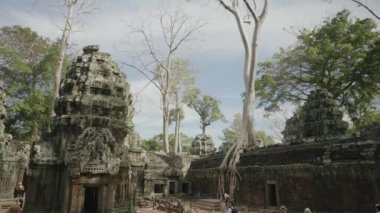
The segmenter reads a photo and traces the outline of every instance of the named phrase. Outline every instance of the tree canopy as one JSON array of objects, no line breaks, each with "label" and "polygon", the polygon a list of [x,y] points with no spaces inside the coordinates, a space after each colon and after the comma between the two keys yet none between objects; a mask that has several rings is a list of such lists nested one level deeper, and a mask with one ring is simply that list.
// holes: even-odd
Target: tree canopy
[{"label": "tree canopy", "polygon": [[310,92],[317,88],[321,88],[325,89],[332,94],[334,99],[338,101],[355,123],[360,123],[361,115],[369,110],[373,99],[379,94],[380,82],[380,33],[376,29],[376,25],[372,19],[354,19],[350,17],[350,12],[346,10],[342,10],[335,17],[326,19],[321,26],[317,26],[310,30],[306,29],[299,30],[296,43],[286,49],[282,48],[273,56],[273,60],[268,62],[262,63],[259,77],[257,85],[259,101],[258,106],[263,107],[269,113],[277,110],[281,104],[288,102],[293,103],[299,103],[306,99]]},{"label": "tree canopy", "polygon": [[[152,137],[152,138],[147,140],[143,140],[141,146],[144,150],[151,151],[159,151],[163,150],[163,135],[161,134],[159,134]],[[184,152],[190,152],[191,147],[191,143],[193,139],[193,138],[184,134],[179,134],[181,135],[182,147]],[[175,136],[174,134],[169,134],[169,145],[171,150],[174,150]]]},{"label": "tree canopy", "polygon": [[[242,116],[239,112],[234,115],[234,119],[228,128],[223,129],[223,135],[220,139],[224,142],[219,146],[219,151],[226,151],[233,145],[231,144],[237,143],[238,139],[239,141],[241,136],[242,120]],[[261,142],[260,146],[267,146],[275,143],[275,142],[272,137],[267,135],[265,131],[259,130],[255,132],[256,136]]]},{"label": "tree canopy", "polygon": [[219,107],[220,101],[209,95],[205,95],[201,96],[200,95],[196,95],[190,100],[189,101],[188,106],[192,108],[197,112],[200,117],[200,126],[202,130],[202,134],[206,134],[206,127],[210,125],[214,122],[220,120],[225,120],[224,114],[220,111]]},{"label": "tree canopy", "polygon": [[7,95],[5,103],[8,109],[8,116],[6,122],[6,131],[12,134],[17,139],[32,141],[41,135],[49,119],[48,114],[49,104],[48,99],[51,93],[51,88],[53,81],[54,66],[56,62],[59,50],[57,41],[53,42],[47,38],[40,36],[29,28],[16,25],[14,26],[5,26],[0,29],[0,77],[4,82]]}]

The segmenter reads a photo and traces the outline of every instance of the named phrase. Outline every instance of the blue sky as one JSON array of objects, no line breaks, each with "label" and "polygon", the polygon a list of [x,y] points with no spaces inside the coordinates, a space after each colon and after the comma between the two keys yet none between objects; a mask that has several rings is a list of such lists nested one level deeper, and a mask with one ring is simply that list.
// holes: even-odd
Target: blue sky
[{"label": "blue sky", "polygon": [[[79,17],[76,26],[76,32],[72,34],[70,41],[72,52],[77,55],[81,53],[81,47],[90,44],[99,44],[102,51],[109,52],[114,59],[119,62],[126,62],[131,60],[130,51],[138,40],[130,34],[130,25],[137,26],[149,17],[154,17],[158,15],[159,8],[174,9],[181,8],[190,16],[201,19],[208,24],[196,34],[197,41],[184,45],[179,51],[179,56],[189,58],[192,66],[198,73],[197,84],[204,93],[217,97],[221,102],[221,109],[231,123],[235,113],[241,111],[242,103],[240,95],[243,90],[242,66],[243,62],[243,49],[235,22],[232,16],[213,0],[97,0],[96,9],[90,14],[83,17]],[[261,32],[259,44],[259,61],[269,60],[274,53],[281,47],[290,46],[295,40],[290,28],[296,29],[318,25],[326,17],[332,16],[341,10],[346,8],[351,10],[353,15],[359,17],[370,17],[369,13],[348,0],[336,0],[329,2],[321,0],[271,0],[269,8],[269,13]],[[63,0],[0,0],[0,26],[12,25],[16,24],[29,27],[40,35],[54,39],[60,37],[61,33],[58,27],[63,26],[62,8],[57,7],[57,3]],[[161,118],[159,92],[151,85],[142,94],[136,106],[136,114],[134,120],[137,132],[144,138],[149,138],[161,132]],[[255,115],[255,121],[257,129],[266,130],[269,134],[276,135],[282,128],[284,115],[278,114],[269,119],[264,118],[262,109],[257,109]],[[199,119],[195,112],[187,108],[185,113],[182,132],[193,137],[200,132]],[[122,71],[126,73],[133,93],[139,91],[148,81],[140,74],[121,65]],[[208,127],[207,132],[212,135],[215,142],[219,146],[223,128],[228,127],[228,123],[217,122]],[[380,0],[366,0],[372,9],[380,13]],[[292,106],[283,106],[287,117],[291,115]]]}]

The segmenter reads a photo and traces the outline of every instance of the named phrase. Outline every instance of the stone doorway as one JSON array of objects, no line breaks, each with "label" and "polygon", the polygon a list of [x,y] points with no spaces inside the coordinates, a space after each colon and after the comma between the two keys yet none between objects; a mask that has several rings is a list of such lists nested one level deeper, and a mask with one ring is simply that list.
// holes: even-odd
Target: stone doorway
[{"label": "stone doorway", "polygon": [[189,192],[189,187],[188,183],[182,183],[182,193],[188,194]]},{"label": "stone doorway", "polygon": [[169,194],[175,194],[175,182],[170,182],[169,185]]},{"label": "stone doorway", "polygon": [[275,207],[279,205],[278,198],[277,188],[277,184],[273,181],[268,181],[266,185],[266,190],[267,206],[270,207]]},{"label": "stone doorway", "polygon": [[98,209],[98,187],[85,187],[85,191],[84,206],[83,212],[86,213],[95,213],[99,212]]}]

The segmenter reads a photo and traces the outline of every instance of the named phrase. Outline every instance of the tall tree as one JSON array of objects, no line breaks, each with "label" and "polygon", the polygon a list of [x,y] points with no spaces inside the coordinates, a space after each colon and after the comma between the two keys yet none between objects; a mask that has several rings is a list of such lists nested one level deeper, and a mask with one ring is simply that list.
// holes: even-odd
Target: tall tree
[{"label": "tall tree", "polygon": [[142,38],[145,48],[137,57],[138,63],[134,64],[128,63],[124,63],[125,65],[130,67],[144,75],[159,91],[161,95],[161,101],[163,129],[163,140],[165,152],[169,153],[169,141],[168,134],[170,97],[176,84],[176,77],[178,73],[174,68],[175,56],[180,48],[187,42],[193,39],[193,36],[204,24],[197,20],[192,19],[181,11],[176,11],[172,14],[161,14],[158,21],[161,31],[161,41],[157,38],[153,38],[149,25],[138,28],[133,28],[133,31],[138,34]]},{"label": "tall tree", "polygon": [[[181,136],[180,138],[181,132],[180,130],[181,126],[181,122],[184,118],[184,112],[182,108],[181,108],[178,100],[176,100],[175,108],[171,109],[169,113],[169,125],[171,125],[174,121],[175,125],[175,129],[174,138],[175,142],[174,143],[174,147],[173,152],[176,153],[182,153],[182,151]],[[178,99],[178,94],[175,94],[175,99]]]},{"label": "tall tree", "polygon": [[188,60],[181,59],[177,59],[173,61],[173,70],[175,73],[175,77],[173,80],[173,87],[172,98],[174,101],[174,108],[170,112],[170,117],[169,121],[175,122],[175,144],[173,152],[176,153],[182,153],[181,134],[181,122],[184,118],[183,106],[187,101],[190,98],[199,90],[195,86],[195,76],[194,71],[190,68]]},{"label": "tall tree", "polygon": [[192,108],[197,112],[200,117],[200,127],[202,131],[202,134],[206,134],[206,127],[219,120],[225,121],[225,118],[223,114],[220,110],[219,107],[220,101],[209,95],[204,95],[200,98],[199,95],[194,98],[190,99],[188,106]]},{"label": "tall tree", "polygon": [[[255,97],[255,82],[257,71],[257,58],[258,42],[260,31],[268,11],[268,0],[263,0],[263,5],[261,11],[257,8],[257,1],[255,0],[250,1],[246,0],[217,0],[226,10],[232,14],[235,19],[242,41],[244,49],[244,68],[243,73],[245,90],[244,92],[242,129],[241,138],[235,145],[230,148],[220,166],[221,172],[219,186],[220,191],[224,193],[224,176],[228,175],[230,179],[230,193],[233,194],[237,183],[236,177],[238,176],[236,166],[240,159],[240,153],[243,146],[257,146],[254,130],[254,111]],[[253,24],[254,26],[250,28],[245,28],[244,23]],[[248,13],[246,17],[242,17],[241,14],[242,9]]]},{"label": "tall tree", "polygon": [[349,11],[345,10],[338,13],[335,17],[326,19],[323,24],[310,30],[306,29],[300,30],[298,35],[296,44],[286,49],[282,49],[273,56],[273,60],[262,64],[262,73],[259,78],[257,86],[259,99],[259,106],[265,107],[265,110],[269,112],[278,110],[280,105],[287,102],[295,104],[304,101],[312,90],[319,88],[325,89],[333,95],[333,99],[337,100],[350,116],[355,123],[360,123],[362,115],[366,113],[371,107],[374,97],[379,94],[380,84],[380,63],[378,59],[380,58],[380,32],[376,30],[376,24],[370,19],[351,19]]},{"label": "tall tree", "polygon": [[8,132],[12,133],[14,137],[22,140],[33,141],[41,135],[45,130],[48,119],[49,99],[53,82],[53,66],[57,59],[59,49],[58,42],[53,42],[46,38],[40,36],[29,28],[17,26],[2,27],[0,30],[0,77],[4,82],[7,92],[6,103],[9,115],[6,122],[6,127]]},{"label": "tall tree", "polygon": [[[55,70],[54,92],[52,96],[50,109],[49,112],[50,119],[56,115],[54,107],[56,98],[59,97],[59,92],[62,72],[69,40],[71,33],[73,30],[74,21],[73,23],[74,14],[78,15],[90,13],[88,12],[93,9],[94,4],[94,0],[62,0],[66,9],[65,17],[65,22],[64,26],[62,30],[62,36],[60,42],[60,49],[58,59],[56,63]],[[49,132],[50,130],[50,124],[49,126]]]}]

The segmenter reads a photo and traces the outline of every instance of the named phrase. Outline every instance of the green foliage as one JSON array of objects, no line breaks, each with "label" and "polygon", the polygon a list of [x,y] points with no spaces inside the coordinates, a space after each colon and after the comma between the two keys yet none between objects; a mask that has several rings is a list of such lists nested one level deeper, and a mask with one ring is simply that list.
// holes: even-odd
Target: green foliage
[{"label": "green foliage", "polygon": [[369,129],[372,125],[379,123],[380,123],[380,111],[372,111],[365,114],[362,119],[362,122],[359,124],[354,125],[351,129],[348,130],[352,133],[353,133],[357,132],[361,130]]},{"label": "green foliage", "polygon": [[231,125],[227,128],[223,130],[223,138],[222,136],[221,140],[227,143],[233,144],[240,140],[240,137],[242,129],[242,116],[239,112],[234,115],[234,119]]},{"label": "green foliage", "polygon": [[49,97],[39,91],[35,91],[30,93],[23,101],[18,102],[11,107],[8,112],[7,127],[8,132],[17,137],[31,142],[36,139],[40,137],[41,135],[46,129],[48,122],[49,117],[48,116]]},{"label": "green foliage", "polygon": [[256,139],[260,139],[261,141],[262,146],[266,146],[270,145],[275,144],[275,142],[273,138],[271,136],[267,135],[265,131],[259,130],[257,131],[255,131],[256,137]]},{"label": "green foliage", "polygon": [[219,107],[220,101],[211,96],[207,95],[203,95],[202,97],[198,97],[200,96],[198,95],[193,97],[193,98],[189,100],[188,106],[193,108],[198,114],[200,117],[200,124],[203,134],[205,134],[205,130],[207,126],[208,126],[212,123],[219,120],[225,121],[225,118],[223,114],[220,110]]},{"label": "green foliage", "polygon": [[345,10],[338,13],[335,17],[325,20],[321,26],[318,26],[311,30],[303,29],[299,31],[297,38],[297,42],[292,46],[286,49],[282,49],[273,56],[273,61],[262,63],[256,86],[259,102],[258,107],[264,107],[268,113],[278,110],[280,105],[287,102],[297,104],[305,100],[311,91],[318,88],[322,88],[333,94],[333,98],[339,102],[340,106],[344,107],[347,112],[355,123],[360,123],[359,115],[365,113],[370,107],[371,103],[375,96],[379,94],[380,84],[380,34],[376,29],[376,24],[370,19],[351,19],[349,11]]},{"label": "green foliage", "polygon": [[162,150],[163,145],[162,142],[155,140],[153,138],[148,140],[143,140],[141,145],[141,149],[142,148],[147,151],[158,151]]},{"label": "green foliage", "polygon": [[181,133],[182,150],[184,152],[190,153],[190,152],[192,148],[191,143],[192,145],[192,140],[193,142],[194,138]]},{"label": "green foliage", "polygon": [[195,88],[195,71],[191,69],[189,62],[187,59],[176,58],[171,60],[171,68],[172,74],[171,75],[172,83],[171,81],[173,94],[178,94],[181,102],[186,102],[185,100],[187,96],[191,95],[191,94]]},{"label": "green foliage", "polygon": [[179,110],[175,109],[171,109],[169,112],[169,125],[170,125],[174,122],[176,122],[176,118],[178,112],[179,114],[179,118],[181,122],[184,118],[184,112],[182,108],[179,108]]},{"label": "green foliage", "polygon": [[[159,151],[163,150],[163,138],[162,134],[160,134],[153,136],[151,139],[147,140],[143,140],[141,146],[144,150],[151,151]],[[193,138],[184,134],[181,134],[182,148],[183,152],[190,152],[191,147],[191,143],[193,139]],[[169,137],[169,142],[170,150],[174,150],[174,138],[175,138],[174,134],[170,134]]]},{"label": "green foliage", "polygon": [[[234,115],[234,119],[231,125],[227,128],[223,130],[223,137],[220,139],[224,142],[219,146],[219,151],[226,151],[233,145],[231,144],[237,143],[238,139],[239,141],[242,129],[242,116],[239,112]],[[275,143],[275,142],[272,137],[267,135],[265,131],[259,130],[260,131],[255,131],[256,137],[256,139],[260,139],[263,146],[267,146]]]},{"label": "green foliage", "polygon": [[[9,113],[5,123],[6,127],[6,131],[12,133],[15,138],[28,141],[32,141],[38,138],[43,132],[48,119],[48,106],[49,108],[48,98],[51,93],[51,87],[53,83],[54,70],[59,50],[58,41],[53,42],[46,38],[40,36],[29,28],[16,25],[17,26],[7,26],[0,28],[0,77],[4,82],[7,95],[6,100],[6,104]],[[65,65],[69,63],[66,60]]]}]

